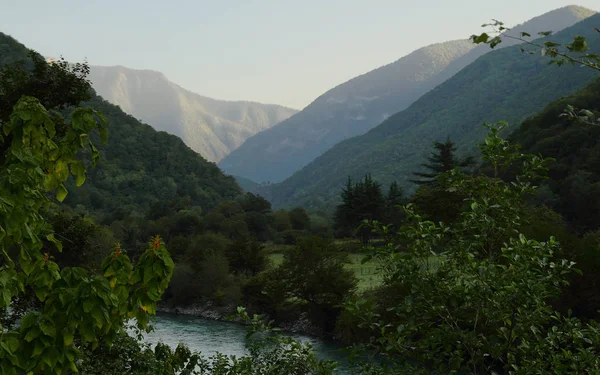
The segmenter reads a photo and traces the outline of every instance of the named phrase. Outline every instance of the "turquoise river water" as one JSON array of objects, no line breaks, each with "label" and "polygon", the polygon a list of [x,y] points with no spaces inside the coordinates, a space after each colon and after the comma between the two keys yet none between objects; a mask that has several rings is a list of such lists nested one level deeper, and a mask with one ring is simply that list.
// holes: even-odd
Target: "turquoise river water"
[{"label": "turquoise river water", "polygon": [[[246,354],[245,341],[246,327],[233,323],[209,320],[185,315],[159,314],[153,323],[154,331],[145,336],[146,341],[152,344],[162,342],[174,348],[181,342],[185,343],[193,351],[197,351],[208,357],[218,352],[227,355],[241,356]],[[317,338],[301,335],[289,334],[294,338],[311,344],[318,358],[338,361],[345,364],[345,354],[339,350],[342,348],[334,343],[324,341]],[[343,364],[338,374],[348,373],[346,368]]]}]

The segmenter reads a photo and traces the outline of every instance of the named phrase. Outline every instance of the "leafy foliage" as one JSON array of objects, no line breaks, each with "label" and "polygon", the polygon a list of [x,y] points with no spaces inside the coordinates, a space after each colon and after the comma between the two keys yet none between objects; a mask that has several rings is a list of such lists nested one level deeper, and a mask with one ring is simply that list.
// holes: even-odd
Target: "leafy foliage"
[{"label": "leafy foliage", "polygon": [[[0,33],[0,45],[7,47],[2,49],[2,65],[0,73],[0,94],[2,98],[0,108],[0,119],[6,121],[17,101],[24,95],[34,96],[48,109],[60,109],[65,117],[71,116],[73,106],[81,105],[92,110],[102,112],[112,136],[111,142],[101,145],[96,135],[91,135],[98,153],[93,150],[85,152],[80,164],[86,167],[91,165],[86,161],[92,153],[97,162],[101,156],[100,166],[89,171],[86,177],[88,183],[78,189],[72,189],[78,182],[68,182],[66,186],[71,192],[64,202],[80,212],[85,213],[106,225],[121,219],[128,213],[145,214],[153,204],[178,199],[182,200],[189,199],[189,206],[198,206],[207,211],[226,199],[232,199],[241,192],[233,178],[225,175],[213,163],[209,163],[190,149],[177,137],[157,131],[126,114],[119,108],[105,101],[94,93],[87,79],[89,68],[86,64],[69,64],[61,59],[49,64],[37,53],[30,51],[10,37]],[[61,137],[62,131],[59,125],[56,130]]]},{"label": "leafy foliage", "polygon": [[600,96],[600,81],[595,81],[580,92],[552,103],[541,113],[524,122],[521,126],[511,137],[515,142],[519,142],[527,153],[542,153],[556,159],[549,172],[550,179],[546,182],[544,190],[538,195],[538,199],[558,212],[579,232],[592,231],[599,227],[596,218],[600,208],[596,207],[596,184],[598,180],[596,159],[600,149],[597,140],[600,128],[583,122],[576,118],[561,116],[569,106],[585,108],[596,114],[600,111],[598,103]]},{"label": "leafy foliage", "polygon": [[371,175],[366,175],[363,180],[353,185],[349,177],[346,187],[341,193],[342,203],[337,207],[334,219],[334,225],[338,232],[338,235],[347,236],[351,234],[358,228],[359,235],[366,246],[371,235],[371,230],[364,228],[360,229],[359,226],[365,220],[378,220],[382,219],[385,211],[385,199],[382,192],[381,185],[372,179]]},{"label": "leafy foliage", "polygon": [[[547,301],[559,294],[568,274],[573,271],[574,262],[560,258],[560,246],[554,238],[541,242],[529,239],[521,232],[525,217],[524,198],[536,190],[535,182],[545,175],[549,160],[519,153],[498,135],[503,126],[491,127],[486,142],[480,145],[483,160],[497,168],[518,168],[514,180],[506,182],[496,177],[469,176],[455,170],[446,173],[452,187],[463,192],[468,202],[457,221],[448,225],[425,220],[409,205],[406,209],[408,217],[407,225],[398,232],[389,232],[385,226],[378,227],[388,239],[388,245],[377,252],[382,261],[385,283],[395,302],[382,317],[367,304],[359,302],[348,305],[349,310],[357,314],[374,333],[369,346],[380,351],[393,365],[412,368],[411,373],[428,373],[432,370],[442,373],[484,374],[491,373],[527,374],[574,373],[595,373],[600,365],[598,348],[599,332],[596,323],[584,324],[570,316],[563,316],[553,310]],[[430,262],[432,254],[436,254],[435,263]]]},{"label": "leafy foliage", "polygon": [[[532,36],[529,32],[521,32],[517,37],[506,33],[511,29],[504,26],[503,22],[496,20],[489,24],[485,24],[481,27],[491,27],[492,30],[490,34],[485,32],[479,35],[475,35],[471,36],[471,40],[477,44],[483,43],[489,45],[492,49],[502,43],[502,37],[516,40],[531,48],[527,51],[523,48],[520,49],[524,53],[534,54],[539,53],[550,58],[550,64],[562,65],[566,63],[574,64],[576,63],[600,71],[600,55],[595,53],[588,53],[589,47],[584,36],[576,35],[569,43],[559,43],[549,40],[542,42],[531,40]],[[547,37],[552,35],[553,31],[540,31],[537,36]],[[600,29],[594,26],[594,31],[600,33]]]},{"label": "leafy foliage", "polygon": [[[134,268],[118,245],[102,265],[103,275],[93,275],[78,267],[60,269],[47,253],[42,253],[43,237],[61,249],[61,244],[55,237],[43,216],[50,203],[47,193],[53,192],[56,200],[61,201],[68,195],[64,183],[72,174],[80,185],[85,181],[85,166],[74,157],[81,148],[90,146],[94,165],[97,161],[98,153],[89,136],[90,132],[99,129],[102,136],[106,137],[105,121],[101,114],[90,109],[78,108],[73,111],[70,123],[62,122],[58,115],[51,115],[35,98],[23,96],[16,104],[8,122],[1,122],[2,164],[0,171],[0,243],[3,259],[0,269],[1,297],[0,308],[5,309],[29,287],[41,303],[39,311],[29,311],[22,317],[18,328],[2,327],[4,333],[0,338],[0,368],[4,374],[35,373],[58,374],[76,370],[77,349],[74,340],[97,346],[100,336],[110,343],[122,329],[125,320],[135,317],[141,329],[146,326],[149,314],[155,313],[156,304],[167,286],[174,265],[158,236]],[[63,132],[57,134],[57,128]]]},{"label": "leafy foliage", "polygon": [[455,155],[456,148],[453,142],[448,137],[446,142],[442,143],[438,141],[433,142],[435,151],[431,153],[431,156],[427,159],[429,163],[422,164],[423,167],[431,172],[413,172],[414,175],[425,179],[427,180],[411,180],[411,182],[421,185],[429,185],[435,182],[439,175],[454,169],[462,167],[462,168],[470,166],[474,164],[474,159],[471,157],[459,161]]}]

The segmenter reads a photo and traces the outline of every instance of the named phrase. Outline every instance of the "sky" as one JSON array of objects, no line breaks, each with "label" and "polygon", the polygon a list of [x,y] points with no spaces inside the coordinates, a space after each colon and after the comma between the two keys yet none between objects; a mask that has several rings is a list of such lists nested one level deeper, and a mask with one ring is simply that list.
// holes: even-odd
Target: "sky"
[{"label": "sky", "polygon": [[90,65],[121,65],[137,69],[149,69],[162,72],[172,81],[187,89],[209,97],[228,100],[245,100],[279,104],[301,109],[326,91],[356,76],[392,62],[422,46],[454,39],[464,39],[482,30],[480,25],[495,17],[509,25],[517,24],[551,10],[574,3],[600,11],[598,0],[505,0],[501,1],[459,0],[201,0],[0,0],[0,31],[12,36],[27,46],[46,56],[63,56],[74,63],[86,59]]}]

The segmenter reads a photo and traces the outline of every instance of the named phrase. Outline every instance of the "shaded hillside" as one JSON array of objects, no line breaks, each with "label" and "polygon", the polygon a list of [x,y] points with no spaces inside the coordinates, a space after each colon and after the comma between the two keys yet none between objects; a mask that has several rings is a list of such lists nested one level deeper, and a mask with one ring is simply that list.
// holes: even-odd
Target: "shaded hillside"
[{"label": "shaded hillside", "polygon": [[188,146],[210,161],[217,161],[242,144],[247,138],[288,118],[298,111],[282,106],[240,101],[236,102],[211,99],[191,92],[169,81],[162,73],[149,70],[138,70],[117,66],[112,67],[94,66],[91,69],[90,79],[95,90],[108,101],[121,107],[122,110],[160,130],[179,136]]},{"label": "shaded hillside", "polygon": [[343,139],[362,134],[394,113],[408,106],[418,97],[434,86],[428,81],[447,66],[450,62],[471,50],[475,46],[464,40],[437,44],[420,49],[397,61],[355,78],[332,89],[318,98],[302,111],[276,126],[249,138],[244,144],[221,161],[218,165],[227,173],[242,176],[258,182],[275,182],[283,180]]},{"label": "shaded hillside", "polygon": [[82,187],[71,190],[65,202],[72,206],[82,205],[98,212],[118,212],[131,214],[132,210],[143,214],[154,202],[189,197],[191,206],[198,206],[204,210],[213,207],[222,200],[232,198],[242,192],[233,177],[225,176],[215,164],[207,161],[188,147],[176,136],[154,130],[151,126],[142,123],[100,97],[96,97],[90,102],[84,104],[102,112],[108,120],[109,136],[108,144],[97,147],[101,154],[101,160],[96,168],[89,168],[87,181]]},{"label": "shaded hillside", "polygon": [[[289,119],[248,139],[243,145],[219,162],[219,166],[227,173],[248,178],[258,182],[278,182],[288,177],[339,142],[350,137],[363,134],[393,114],[406,108],[421,96],[449,78],[484,54],[490,52],[487,46],[475,46],[467,41],[461,40],[431,45],[420,49],[392,63],[350,80],[330,90],[318,98],[306,108]],[[595,13],[590,10],[575,6],[555,10],[533,19],[511,31],[516,36],[520,30],[561,30]],[[500,47],[506,47],[517,43],[508,38]]]},{"label": "shaded hillside", "polygon": [[[463,153],[472,151],[476,142],[481,140],[486,130],[480,125],[484,122],[509,121],[515,129],[521,121],[543,109],[548,103],[583,87],[598,75],[594,71],[576,66],[559,67],[548,64],[548,58],[537,55],[522,54],[518,45],[486,54],[450,79],[423,96],[409,108],[393,116],[366,134],[342,142],[282,183],[272,186],[265,192],[277,206],[301,204],[308,206],[331,205],[349,175],[355,180],[370,172],[377,180],[386,184],[396,179],[408,189],[413,188],[408,181],[412,172],[419,169],[433,142],[450,136],[457,144]],[[567,42],[575,35],[586,36],[593,51],[600,51],[600,35],[593,29],[600,24],[600,15],[595,15],[553,36],[552,40]]]},{"label": "shaded hillside", "polygon": [[[95,95],[90,102],[82,104],[101,111],[108,120],[109,138],[106,145],[96,142],[102,158],[96,168],[88,168],[86,184],[79,188],[69,187],[69,194],[64,202],[74,207],[80,204],[98,214],[133,213],[144,213],[154,202],[177,198],[189,199],[191,205],[198,206],[202,209],[210,209],[222,200],[231,198],[242,192],[233,177],[225,176],[214,163],[208,162],[189,148],[178,137],[162,132],[158,132],[148,125],[143,124],[117,107]],[[27,61],[27,48],[11,37],[0,33],[0,63],[7,64],[19,61]],[[84,155],[83,160],[89,161],[91,157]]]},{"label": "shaded hillside", "polygon": [[556,159],[550,166],[549,179],[545,181],[537,199],[561,213],[565,219],[580,231],[590,231],[598,229],[600,213],[600,126],[595,126],[571,120],[561,115],[568,105],[581,109],[587,109],[595,112],[596,116],[600,116],[600,78],[576,94],[559,100],[551,104],[541,113],[523,123],[520,128],[511,135],[511,141],[521,144],[524,152],[539,154]]}]

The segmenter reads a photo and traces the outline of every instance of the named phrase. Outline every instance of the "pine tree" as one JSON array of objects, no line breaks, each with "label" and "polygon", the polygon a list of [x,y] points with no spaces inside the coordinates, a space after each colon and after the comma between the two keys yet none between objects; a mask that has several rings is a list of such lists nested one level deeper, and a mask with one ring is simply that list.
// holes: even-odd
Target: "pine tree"
[{"label": "pine tree", "polygon": [[367,228],[358,228],[364,220],[382,220],[385,214],[386,202],[380,184],[373,180],[371,175],[366,175],[363,180],[353,184],[349,177],[346,186],[342,191],[340,195],[342,203],[337,206],[334,218],[336,230],[340,236],[348,236],[353,233],[357,233],[365,244],[369,241],[371,234]]},{"label": "pine tree", "polygon": [[438,176],[457,167],[468,167],[474,163],[473,157],[468,157],[460,161],[455,155],[456,147],[449,137],[444,143],[438,141],[434,142],[434,150],[428,158],[429,163],[422,164],[423,167],[431,172],[413,172],[414,175],[423,178],[418,180],[410,180],[410,181],[419,185],[429,185],[435,182]]},{"label": "pine tree", "polygon": [[398,182],[394,181],[390,185],[386,199],[386,209],[385,220],[386,224],[398,225],[404,217],[404,213],[398,206],[405,203],[405,198],[403,190],[397,183]]}]

